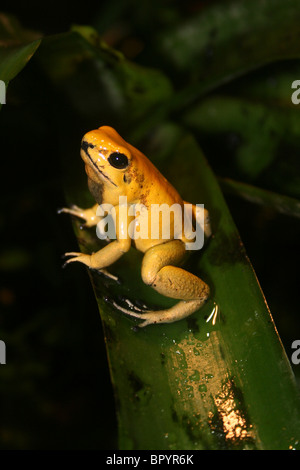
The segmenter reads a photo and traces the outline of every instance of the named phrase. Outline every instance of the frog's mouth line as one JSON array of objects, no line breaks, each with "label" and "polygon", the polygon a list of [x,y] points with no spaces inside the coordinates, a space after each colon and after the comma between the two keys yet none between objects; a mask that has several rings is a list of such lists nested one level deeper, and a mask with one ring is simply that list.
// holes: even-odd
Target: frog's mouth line
[{"label": "frog's mouth line", "polygon": [[82,150],[83,150],[91,162],[98,172],[112,184],[117,187],[117,184],[116,184],[101,170],[93,160],[88,151],[89,148],[94,148],[94,145],[85,141],[83,141],[81,145]]}]

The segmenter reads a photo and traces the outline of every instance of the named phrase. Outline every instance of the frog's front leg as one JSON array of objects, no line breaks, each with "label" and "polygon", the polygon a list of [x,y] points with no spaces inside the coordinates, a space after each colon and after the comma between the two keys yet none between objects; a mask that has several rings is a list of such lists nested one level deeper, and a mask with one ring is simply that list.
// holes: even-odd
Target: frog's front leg
[{"label": "frog's front leg", "polygon": [[92,227],[96,225],[101,219],[101,217],[97,216],[96,213],[99,206],[100,205],[96,204],[90,208],[86,209],[83,209],[75,205],[72,205],[71,208],[62,208],[58,210],[58,213],[66,213],[74,216],[84,220],[84,227]]},{"label": "frog's front leg", "polygon": [[65,253],[65,257],[71,256],[71,258],[66,261],[64,265],[66,265],[72,262],[79,262],[84,264],[91,269],[100,270],[100,271],[107,267],[111,265],[121,257],[125,253],[130,250],[131,243],[131,239],[122,239],[120,240],[115,240],[107,245],[103,248],[96,252],[91,254],[86,254],[79,252],[73,252]]},{"label": "frog's front leg", "polygon": [[153,288],[160,293],[168,297],[182,300],[171,308],[157,311],[150,311],[140,314],[121,308],[124,313],[145,320],[140,326],[143,327],[150,324],[165,323],[171,323],[184,318],[190,315],[200,308],[207,300],[209,296],[209,288],[201,279],[185,270],[174,265],[181,264],[186,254],[184,243],[180,240],[174,240],[163,244],[154,246],[146,252],[142,265],[142,277],[145,283]]},{"label": "frog's front leg", "polygon": [[[103,248],[96,252],[91,254],[87,254],[79,252],[70,252],[63,255],[66,257],[71,257],[63,264],[65,266],[73,262],[79,262],[86,265],[88,268],[100,271],[108,277],[115,280],[119,279],[115,276],[111,275],[105,268],[111,265],[130,249],[131,245],[131,240],[128,234],[127,228],[129,223],[132,219],[132,215],[130,218],[127,212],[120,211],[120,207],[116,206],[113,214],[113,220],[115,224],[115,231],[117,236],[116,240],[111,242]],[[93,208],[97,211],[98,207],[97,203]],[[98,220],[102,218],[97,216]]]}]

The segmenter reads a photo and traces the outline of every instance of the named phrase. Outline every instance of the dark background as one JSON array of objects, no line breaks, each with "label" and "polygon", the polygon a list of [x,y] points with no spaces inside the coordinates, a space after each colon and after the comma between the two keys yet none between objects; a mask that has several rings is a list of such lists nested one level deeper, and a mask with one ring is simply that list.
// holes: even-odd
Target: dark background
[{"label": "dark background", "polygon": [[[38,82],[24,91],[24,78],[34,66],[29,64],[9,86],[7,105],[3,106],[0,115],[1,143],[1,208],[0,221],[1,239],[0,262],[0,339],[5,341],[7,349],[7,364],[1,368],[1,405],[0,448],[94,448],[107,449],[116,447],[116,425],[112,387],[110,382],[100,319],[90,283],[86,272],[77,265],[62,270],[62,253],[76,248],[76,242],[68,217],[57,215],[57,209],[65,204],[61,170],[56,157],[58,141],[53,132],[55,117],[44,110],[51,107],[51,90],[41,96]],[[299,280],[299,249],[300,221],[249,203],[227,194],[226,198],[270,307],[288,355],[291,358],[291,344],[299,335],[298,302]],[[50,34],[67,31],[72,24],[96,25],[100,33],[113,45],[132,55],[137,62],[143,62],[143,56],[121,39],[130,31],[138,34],[146,42],[153,29],[160,28],[160,15],[149,18],[148,30],[135,32],[131,20],[132,8],[139,9],[143,15],[143,6],[134,2],[116,2],[122,5],[122,13],[116,20],[111,6],[112,26],[101,22],[103,9],[109,8],[109,3],[99,2],[70,3],[52,2],[46,5],[41,2],[19,3],[1,1],[1,10],[15,15],[24,27]],[[184,18],[211,2],[185,2],[180,7]],[[204,140],[202,144],[209,161],[217,172],[222,163],[210,157],[211,147]],[[14,102],[16,96],[24,98]],[[299,375],[296,365],[293,370]]]}]

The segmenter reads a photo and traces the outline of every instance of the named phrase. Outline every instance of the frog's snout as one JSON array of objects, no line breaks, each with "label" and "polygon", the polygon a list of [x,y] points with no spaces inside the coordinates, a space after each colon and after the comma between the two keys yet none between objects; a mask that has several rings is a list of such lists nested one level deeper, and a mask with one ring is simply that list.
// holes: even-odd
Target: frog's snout
[{"label": "frog's snout", "polygon": [[90,148],[94,148],[94,145],[84,140],[82,140],[81,145],[82,150],[87,154],[88,154],[88,149]]}]

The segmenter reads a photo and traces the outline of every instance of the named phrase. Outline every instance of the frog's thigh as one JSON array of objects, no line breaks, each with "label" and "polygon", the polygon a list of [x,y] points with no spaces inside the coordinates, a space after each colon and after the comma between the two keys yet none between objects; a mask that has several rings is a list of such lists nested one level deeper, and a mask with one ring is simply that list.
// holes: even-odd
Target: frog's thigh
[{"label": "frog's thigh", "polygon": [[186,252],[184,243],[180,240],[176,240],[159,245],[154,246],[145,254],[142,265],[142,276],[143,280],[146,284],[151,286],[161,294],[175,299],[188,300],[205,300],[209,294],[209,288],[200,278],[181,268],[173,265],[179,265],[185,258]]}]

